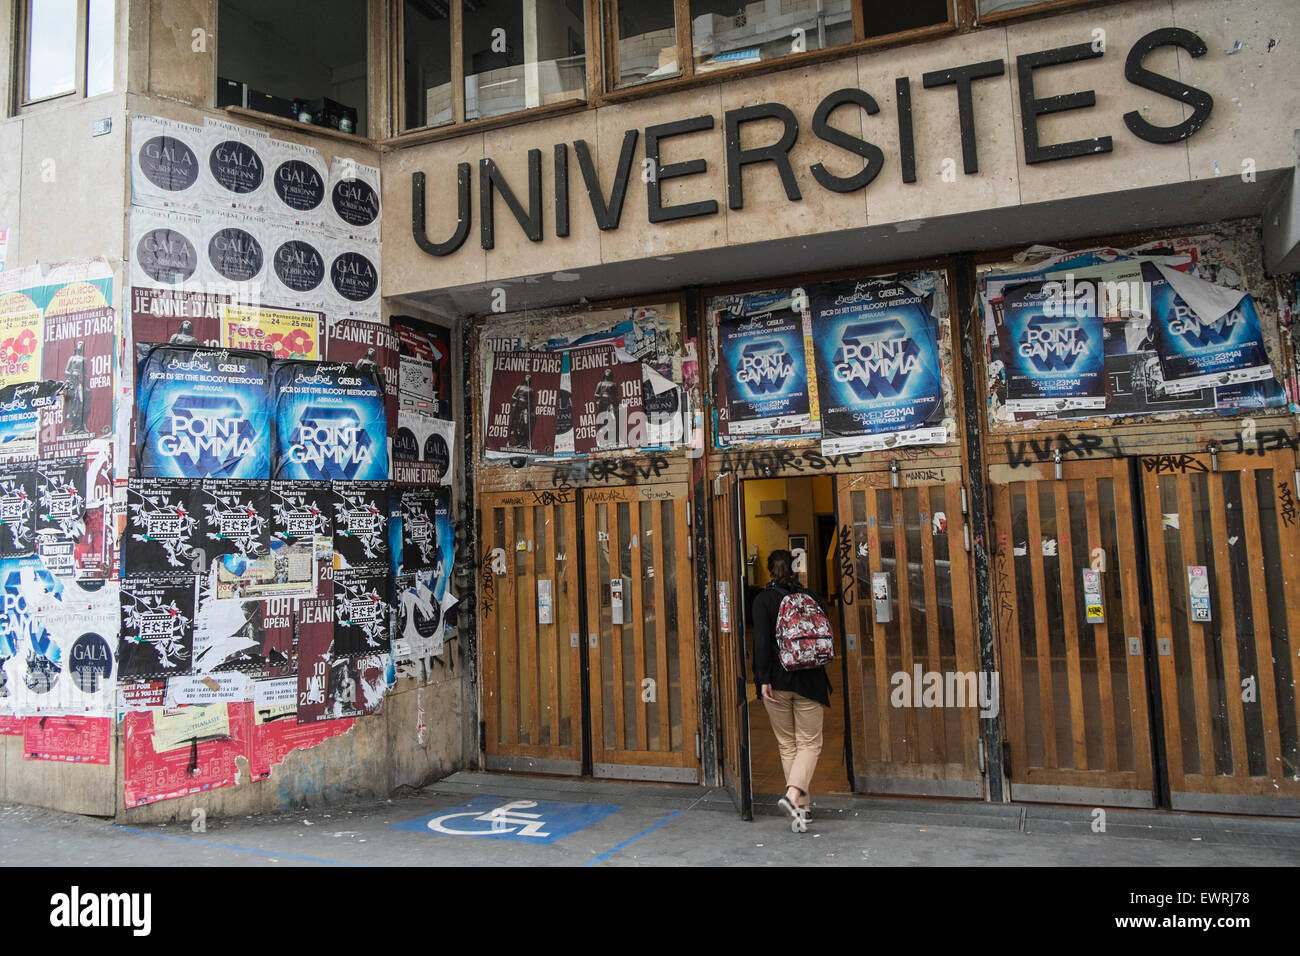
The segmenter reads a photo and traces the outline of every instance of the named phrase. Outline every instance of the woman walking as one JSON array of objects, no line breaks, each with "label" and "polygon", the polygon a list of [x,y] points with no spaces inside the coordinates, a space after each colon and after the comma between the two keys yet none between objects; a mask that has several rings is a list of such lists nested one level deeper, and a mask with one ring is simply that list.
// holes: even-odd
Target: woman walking
[{"label": "woman walking", "polygon": [[793,575],[791,552],[780,548],[770,554],[767,562],[771,580],[755,599],[754,679],[775,733],[787,787],[779,805],[792,817],[792,830],[805,832],[811,804],[809,789],[822,745],[823,707],[829,707],[830,683],[824,666],[788,671],[782,667],[778,654],[777,623],[780,606],[786,596],[793,593],[810,594]]}]

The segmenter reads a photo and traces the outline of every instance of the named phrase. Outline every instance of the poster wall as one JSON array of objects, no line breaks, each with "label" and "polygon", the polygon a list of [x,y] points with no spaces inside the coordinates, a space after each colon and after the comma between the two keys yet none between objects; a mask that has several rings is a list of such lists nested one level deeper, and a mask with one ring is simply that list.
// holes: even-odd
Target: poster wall
[{"label": "poster wall", "polygon": [[491,368],[491,378],[484,447],[491,452],[541,456],[549,456],[555,451],[557,414],[563,357],[555,353],[535,351],[494,353]]},{"label": "poster wall", "polygon": [[1095,285],[1082,282],[1067,296],[1057,284],[1039,282],[1013,287],[1004,293],[1004,306],[998,332],[1007,384],[1007,406],[1014,411],[1064,411],[1078,408],[1095,409],[1106,407],[1105,350],[1102,322],[1096,306]]}]

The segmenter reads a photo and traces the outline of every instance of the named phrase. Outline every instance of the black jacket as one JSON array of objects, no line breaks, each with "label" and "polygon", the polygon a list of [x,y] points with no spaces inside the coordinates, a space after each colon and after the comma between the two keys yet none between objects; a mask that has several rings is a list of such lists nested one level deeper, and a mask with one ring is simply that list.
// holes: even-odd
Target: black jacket
[{"label": "black jacket", "polygon": [[[793,591],[770,584],[759,592],[753,604],[754,635],[754,679],[757,693],[760,698],[762,684],[770,684],[773,690],[790,691],[829,707],[830,683],[824,667],[788,672],[781,666],[776,643],[775,629],[780,605],[784,597]],[[812,594],[805,589],[797,586],[797,591]]]}]

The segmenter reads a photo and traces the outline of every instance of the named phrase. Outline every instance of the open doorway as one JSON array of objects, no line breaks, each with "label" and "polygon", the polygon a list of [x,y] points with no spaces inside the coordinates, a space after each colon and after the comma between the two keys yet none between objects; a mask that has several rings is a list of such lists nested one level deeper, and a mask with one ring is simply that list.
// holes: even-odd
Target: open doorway
[{"label": "open doorway", "polygon": [[[843,648],[839,611],[838,579],[832,559],[835,552],[835,506],[832,480],[828,475],[782,479],[752,479],[741,482],[742,539],[746,668],[748,675],[750,754],[753,790],[758,800],[773,799],[784,791],[784,778],[774,733],[753,681],[753,601],[770,580],[766,561],[773,550],[805,551],[807,560],[797,578],[827,607],[838,650]],[[819,796],[850,791],[845,749],[844,688],[842,662],[838,657],[827,668],[832,691],[830,708],[824,712],[822,751],[811,786],[814,808]]]}]

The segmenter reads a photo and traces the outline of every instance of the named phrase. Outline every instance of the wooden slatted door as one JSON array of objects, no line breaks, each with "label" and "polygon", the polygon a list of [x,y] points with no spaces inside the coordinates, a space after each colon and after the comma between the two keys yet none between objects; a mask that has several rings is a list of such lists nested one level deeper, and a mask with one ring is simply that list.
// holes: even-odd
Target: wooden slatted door
[{"label": "wooden slatted door", "polygon": [[485,550],[480,581],[480,617],[483,711],[486,728],[485,760],[488,769],[580,774],[582,769],[582,725],[579,572],[576,492],[539,493],[525,492],[482,496],[480,508],[481,532]]},{"label": "wooden slatted door", "polygon": [[1297,480],[1293,455],[1218,454],[1216,472],[1209,456],[1161,456],[1141,459],[1155,619],[1155,629],[1170,796],[1174,809],[1300,814],[1300,760],[1297,738],[1300,710],[1295,681],[1300,647],[1300,530],[1297,526]]},{"label": "wooden slatted door", "polygon": [[[890,488],[890,475],[879,473],[838,478],[838,542],[852,734],[854,784],[856,791],[982,797],[983,783],[979,767],[978,640],[973,616],[959,483]],[[873,593],[876,582],[888,588],[880,621]]]},{"label": "wooden slatted door", "polygon": [[712,494],[712,534],[714,567],[713,628],[717,641],[718,683],[723,782],[744,819],[752,819],[752,786],[745,645],[745,603],[740,558],[742,532],[737,479],[732,472],[714,478]]},{"label": "wooden slatted door", "polygon": [[694,595],[687,485],[633,486],[583,491],[585,583],[593,774],[598,777],[698,782]]},{"label": "wooden slatted door", "polygon": [[[1006,699],[1005,725],[1011,746],[1010,774],[1012,799],[1150,807],[1155,803],[1139,583],[1143,571],[1137,546],[1134,498],[1129,459],[1062,463],[1061,479],[1030,480],[994,485],[992,598]],[[1085,571],[1099,570],[1100,602],[1085,593]]]}]

